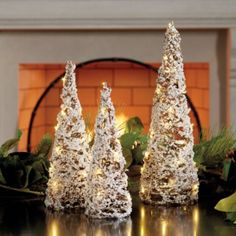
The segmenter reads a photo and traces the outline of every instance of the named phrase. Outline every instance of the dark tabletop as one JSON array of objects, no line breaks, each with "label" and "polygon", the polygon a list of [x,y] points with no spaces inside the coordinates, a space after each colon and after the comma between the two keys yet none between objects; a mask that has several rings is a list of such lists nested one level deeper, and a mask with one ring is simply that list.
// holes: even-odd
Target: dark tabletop
[{"label": "dark tabletop", "polygon": [[25,201],[5,197],[0,199],[0,236],[45,236],[105,236],[177,236],[236,236],[236,226],[224,221],[224,214],[214,210],[212,204],[202,202],[197,205],[186,207],[177,207],[163,208],[145,205],[140,202],[135,196],[133,202],[133,210],[130,218],[119,220],[92,220],[85,217],[83,213],[74,212],[62,213],[53,213],[45,209],[42,200],[38,200],[33,199]]}]

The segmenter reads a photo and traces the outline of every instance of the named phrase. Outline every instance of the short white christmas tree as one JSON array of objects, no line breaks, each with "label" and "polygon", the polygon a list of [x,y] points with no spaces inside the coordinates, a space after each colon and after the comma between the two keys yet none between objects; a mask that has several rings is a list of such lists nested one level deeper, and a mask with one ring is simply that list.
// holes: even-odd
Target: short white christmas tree
[{"label": "short white christmas tree", "polygon": [[140,196],[143,201],[150,204],[165,205],[178,205],[194,203],[198,197],[198,186],[199,186],[196,166],[193,160],[194,153],[193,150],[193,128],[190,121],[188,104],[185,96],[186,92],[185,78],[183,68],[183,60],[180,45],[181,40],[179,32],[175,28],[173,23],[170,23],[165,34],[164,51],[162,62],[159,72],[159,77],[157,80],[157,85],[153,101],[152,117],[150,129],[149,133],[150,137],[147,150],[144,159],[144,165],[141,172],[141,177]]},{"label": "short white christmas tree", "polygon": [[67,208],[85,208],[85,203],[87,180],[87,175],[91,159],[89,152],[89,146],[87,141],[87,137],[85,129],[85,124],[82,115],[82,109],[77,94],[75,71],[75,65],[71,62],[67,62],[65,75],[63,79],[63,88],[61,97],[62,101],[61,110],[57,117],[57,125],[55,128],[55,138],[50,163],[48,187],[47,186],[45,203],[46,207],[56,210]]},{"label": "short white christmas tree", "polygon": [[92,162],[90,172],[88,178],[88,185],[87,204],[85,214],[94,218],[121,218],[130,215],[132,202],[131,201],[131,197],[127,189],[128,182],[127,181],[127,176],[125,172],[125,159],[122,153],[121,145],[118,138],[118,132],[115,127],[115,110],[110,97],[111,89],[107,87],[106,83],[103,83],[103,87],[101,93],[101,101],[98,115],[96,119],[94,144],[92,148]]}]

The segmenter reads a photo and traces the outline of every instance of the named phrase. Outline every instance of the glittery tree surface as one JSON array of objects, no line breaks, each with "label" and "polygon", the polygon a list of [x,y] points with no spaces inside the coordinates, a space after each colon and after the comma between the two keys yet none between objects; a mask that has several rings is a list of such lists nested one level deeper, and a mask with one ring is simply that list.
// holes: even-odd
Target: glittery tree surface
[{"label": "glittery tree surface", "polygon": [[196,166],[193,160],[193,129],[189,115],[190,111],[187,104],[185,78],[183,68],[183,60],[180,45],[181,40],[179,32],[175,28],[173,23],[170,23],[165,34],[164,49],[162,64],[159,70],[159,76],[157,79],[157,85],[153,101],[152,119],[149,133],[150,137],[146,154],[145,155],[141,178],[140,196],[143,201],[150,204],[164,205],[189,204],[194,203],[198,197],[198,186],[199,186]]},{"label": "glittery tree surface", "polygon": [[84,208],[85,206],[86,187],[87,175],[89,169],[89,165],[91,160],[89,152],[89,146],[87,141],[87,137],[85,129],[85,124],[82,115],[82,109],[77,94],[75,71],[75,65],[71,62],[67,62],[66,67],[66,73],[63,79],[63,88],[61,96],[62,101],[61,110],[57,117],[57,125],[55,128],[55,138],[52,153],[50,160],[49,179],[46,194],[45,205],[49,208],[56,210],[68,208]]},{"label": "glittery tree surface", "polygon": [[88,179],[88,190],[87,205],[85,213],[89,216],[95,218],[121,218],[130,215],[131,211],[131,198],[127,188],[127,176],[125,172],[125,160],[123,156],[121,146],[118,137],[118,133],[115,127],[115,110],[110,97],[111,89],[107,87],[106,83],[103,83],[103,88],[101,92],[101,101],[98,115],[96,120],[95,129],[95,138],[92,153],[93,160],[91,166],[91,170]]}]

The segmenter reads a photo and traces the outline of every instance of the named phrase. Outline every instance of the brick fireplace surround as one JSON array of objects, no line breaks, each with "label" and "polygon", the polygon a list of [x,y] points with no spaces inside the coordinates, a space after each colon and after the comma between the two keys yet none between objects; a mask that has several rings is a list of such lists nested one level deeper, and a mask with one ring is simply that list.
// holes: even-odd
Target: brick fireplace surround
[{"label": "brick fireplace surround", "polygon": [[[18,126],[25,132],[19,149],[24,150],[26,142],[28,120],[33,106],[47,84],[59,74],[64,71],[63,65],[67,59],[78,62],[107,57],[124,57],[150,63],[160,62],[165,28],[170,20],[174,20],[176,26],[180,31],[182,38],[182,48],[186,71],[188,93],[197,109],[203,126],[217,130],[220,126],[231,124],[236,127],[236,72],[236,5],[234,0],[223,1],[217,0],[182,0],[176,1],[168,0],[152,1],[142,0],[138,1],[128,0],[117,1],[109,0],[91,1],[57,0],[47,0],[41,1],[14,0],[10,1],[0,1],[0,79],[1,83],[0,90],[0,143],[16,134]],[[131,65],[120,65],[120,68],[109,68],[108,64],[105,68],[86,68],[78,73],[79,81],[80,98],[85,112],[91,113],[92,118],[97,110],[98,90],[99,83],[105,79],[110,81],[113,88],[113,97],[118,113],[122,112],[128,116],[137,115],[141,117],[147,131],[150,120],[151,95],[154,90],[154,78],[146,72],[136,73],[141,69]],[[60,85],[58,85],[45,100],[37,117],[43,118],[35,121],[35,136],[40,137],[44,131],[51,130],[55,122],[55,117],[58,110]],[[89,91],[92,99],[86,100],[84,94]],[[51,110],[50,117],[47,117],[47,110]],[[142,99],[138,94],[142,90]],[[118,100],[116,94],[122,94]],[[103,70],[106,75],[101,76]]]},{"label": "brick fireplace surround", "polygon": [[[144,124],[146,133],[149,128],[151,114],[152,100],[155,88],[156,73],[135,64],[122,62],[116,63],[102,62],[104,63],[95,63],[85,67],[77,71],[78,83],[78,93],[83,109],[84,118],[88,117],[92,127],[93,127],[98,108],[101,82],[106,80],[112,88],[112,97],[116,110],[116,114],[125,118],[136,116],[140,117]],[[23,132],[23,136],[19,146],[19,150],[25,150],[27,138],[29,122],[32,110],[44,90],[49,83],[64,72],[64,65],[28,65],[20,65],[19,80],[19,127]],[[185,71],[188,94],[197,110],[203,127],[209,129],[209,68],[208,63],[185,63]],[[54,134],[54,127],[56,124],[56,118],[61,102],[59,98],[62,86],[61,81],[50,91],[43,101],[38,110],[33,127],[31,144],[33,148],[37,144],[42,136],[46,133]],[[157,68],[160,64],[151,64]],[[197,129],[194,134],[198,135]]]}]

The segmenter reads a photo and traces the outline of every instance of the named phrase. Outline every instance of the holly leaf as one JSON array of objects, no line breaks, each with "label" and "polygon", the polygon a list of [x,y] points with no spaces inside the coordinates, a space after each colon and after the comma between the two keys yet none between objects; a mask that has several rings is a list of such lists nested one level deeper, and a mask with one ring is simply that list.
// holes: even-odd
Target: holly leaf
[{"label": "holly leaf", "polygon": [[134,143],[137,139],[138,135],[134,133],[127,133],[123,134],[120,138],[120,142],[122,146],[122,148],[132,149],[132,147]]},{"label": "holly leaf", "polygon": [[130,150],[125,148],[125,149],[122,150],[123,154],[123,155],[125,158],[126,162],[125,169],[129,168],[131,165],[133,161],[132,154]]},{"label": "holly leaf", "polygon": [[216,210],[224,212],[236,212],[236,191],[235,193],[219,201],[215,207]]}]

